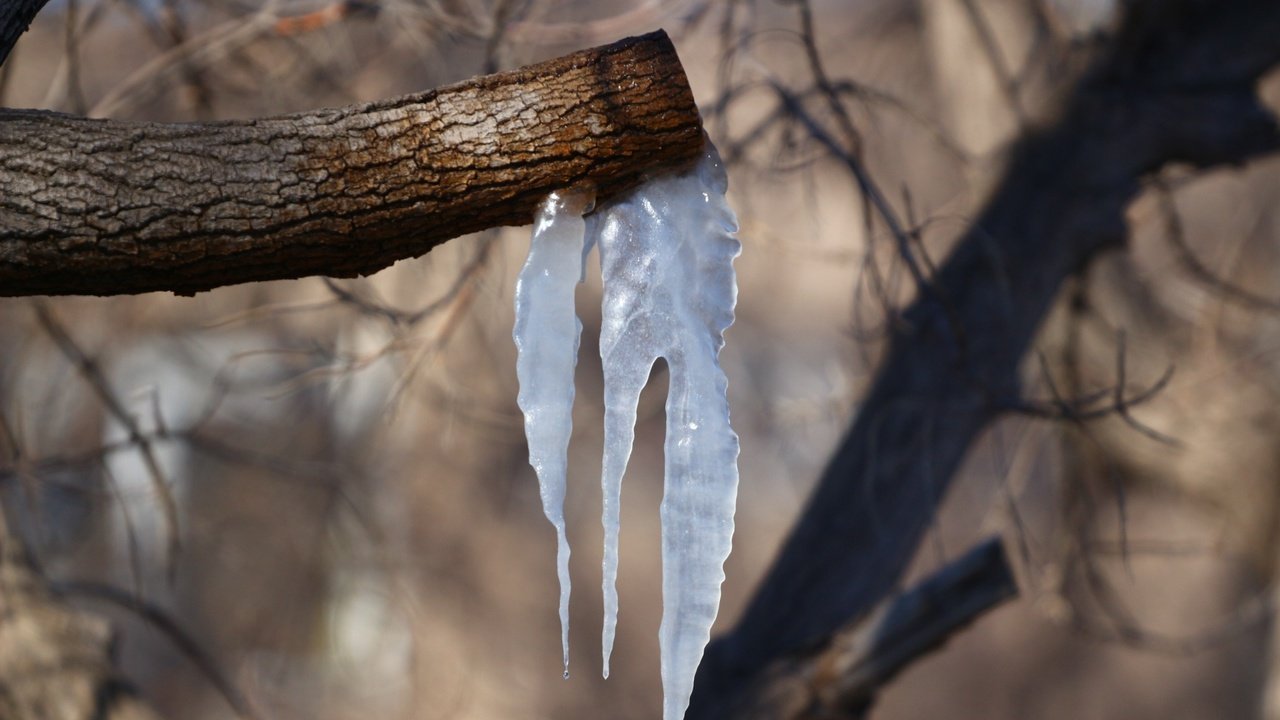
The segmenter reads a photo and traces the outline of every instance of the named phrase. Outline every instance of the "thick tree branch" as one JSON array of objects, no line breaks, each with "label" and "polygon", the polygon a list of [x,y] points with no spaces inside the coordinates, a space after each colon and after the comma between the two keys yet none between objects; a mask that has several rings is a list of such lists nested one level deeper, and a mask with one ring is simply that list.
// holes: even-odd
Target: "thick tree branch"
[{"label": "thick tree branch", "polygon": [[737,627],[707,648],[687,718],[748,716],[773,668],[828,641],[839,628],[868,614],[896,585],[973,439],[1019,396],[1018,366],[1062,282],[1098,252],[1125,240],[1124,209],[1137,193],[1141,177],[1170,162],[1187,162],[1202,166],[1238,162],[1280,149],[1276,121],[1256,98],[1257,77],[1280,61],[1280,4],[1270,0],[1147,0],[1133,4],[1116,42],[1069,98],[1056,125],[1026,139],[1015,151],[1004,179],[948,260],[895,327],[890,348],[855,421],[829,465],[798,522]]},{"label": "thick tree branch", "polygon": [[46,112],[0,110],[0,295],[119,294],[164,290],[187,294],[228,284],[316,275],[346,277],[373,272],[403,258],[420,255],[449,238],[495,226],[527,224],[543,195],[558,188],[587,183],[603,198],[633,185],[653,169],[691,162],[702,146],[701,122],[680,62],[666,34],[660,31],[516,70],[385,102],[257,120],[203,124],[153,124],[94,120]]},{"label": "thick tree branch", "polygon": [[948,639],[982,615],[1018,594],[1000,539],[990,539],[951,562],[902,595],[886,599],[862,621],[840,628],[825,645],[775,665],[756,690],[758,700],[746,714],[753,720],[784,718],[811,720],[860,717],[869,709],[878,691],[906,667],[942,646]]},{"label": "thick tree branch", "polygon": [[5,62],[20,36],[26,31],[32,20],[49,0],[8,0],[0,5],[0,66]]}]

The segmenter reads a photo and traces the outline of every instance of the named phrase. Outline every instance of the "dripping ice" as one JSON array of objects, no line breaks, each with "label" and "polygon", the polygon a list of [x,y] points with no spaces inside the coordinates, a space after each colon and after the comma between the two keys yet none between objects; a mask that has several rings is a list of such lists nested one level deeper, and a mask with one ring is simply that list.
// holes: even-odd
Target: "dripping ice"
[{"label": "dripping ice", "polygon": [[538,477],[544,513],[555,529],[557,538],[557,569],[561,589],[559,612],[561,622],[564,676],[568,678],[568,606],[570,593],[569,548],[566,537],[563,504],[566,492],[567,452],[572,429],[573,382],[582,325],[574,313],[574,288],[582,278],[585,262],[583,213],[589,210],[594,197],[583,190],[550,194],[540,207],[535,218],[530,251],[516,283],[514,340],[517,347],[518,404],[524,414],[530,462]]},{"label": "dripping ice", "polygon": [[723,197],[728,183],[718,156],[709,142],[704,156],[691,172],[656,178],[602,210],[596,222],[604,289],[600,346],[605,382],[605,442],[603,476],[605,543],[604,577],[605,613],[603,644],[606,673],[617,613],[616,579],[620,484],[632,449],[638,397],[656,359],[665,358],[669,369],[664,495],[661,507],[663,586],[663,615],[660,634],[665,719],[683,717],[696,670],[718,609],[724,562],[730,551],[736,495],[738,442],[729,424],[725,377],[717,362],[724,331],[732,322],[737,289],[731,262],[740,252],[735,218]]},{"label": "dripping ice", "polygon": [[600,345],[605,385],[605,443],[602,478],[605,541],[603,579],[605,612],[602,639],[604,673],[607,678],[619,604],[616,591],[621,483],[632,449],[638,397],[658,357],[666,361],[670,375],[666,409],[665,486],[661,509],[663,584],[663,616],[659,634],[665,720],[683,718],[696,671],[717,612],[724,562],[730,552],[737,484],[738,441],[729,424],[725,376],[717,361],[725,329],[732,323],[737,291],[732,262],[740,252],[735,218],[724,197],[728,181],[715,148],[707,140],[701,160],[690,170],[655,177],[582,220],[590,199],[570,193],[550,196],[536,218],[530,255],[517,284],[515,337],[519,352],[520,406],[524,410],[531,462],[538,474],[545,513],[557,530],[563,641],[567,656],[568,549],[564,532],[563,503],[575,364],[581,327],[573,311],[573,289],[581,277],[586,250],[598,244],[604,288]]}]

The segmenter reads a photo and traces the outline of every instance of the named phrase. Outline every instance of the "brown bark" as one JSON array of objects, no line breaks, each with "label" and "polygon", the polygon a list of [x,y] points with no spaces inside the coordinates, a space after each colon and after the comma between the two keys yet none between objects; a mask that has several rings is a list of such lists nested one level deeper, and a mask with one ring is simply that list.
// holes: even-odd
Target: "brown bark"
[{"label": "brown bark", "polygon": [[389,101],[257,120],[203,124],[131,123],[88,119],[47,112],[0,110],[0,295],[77,294],[109,295],[164,290],[187,294],[235,283],[319,275],[345,277],[371,273],[403,258],[420,255],[449,238],[497,226],[527,224],[540,198],[558,188],[586,183],[603,198],[634,185],[649,171],[692,161],[702,145],[701,122],[681,65],[666,34],[660,31],[535,65]]}]

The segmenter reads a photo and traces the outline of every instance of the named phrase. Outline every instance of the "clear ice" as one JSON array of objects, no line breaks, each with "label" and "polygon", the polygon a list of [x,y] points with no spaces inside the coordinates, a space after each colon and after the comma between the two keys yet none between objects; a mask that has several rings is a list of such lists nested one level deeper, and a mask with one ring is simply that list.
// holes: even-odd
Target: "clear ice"
[{"label": "clear ice", "polygon": [[581,329],[574,307],[574,292],[583,275],[585,223],[582,216],[593,204],[593,194],[585,191],[566,191],[549,194],[537,212],[529,254],[516,283],[514,340],[517,348],[518,404],[524,415],[530,462],[538,477],[544,513],[556,530],[564,677],[568,677],[569,647],[568,643],[570,590],[569,555],[563,508],[566,490],[567,452],[571,434],[574,379]]},{"label": "clear ice", "polygon": [[[607,678],[616,625],[620,486],[633,445],[638,398],[658,357],[665,360],[670,374],[666,409],[665,486],[661,509],[663,580],[663,617],[659,634],[664,695],[664,720],[678,720],[687,708],[695,674],[717,612],[724,562],[730,552],[737,487],[738,438],[730,428],[725,376],[717,361],[725,330],[732,322],[737,290],[732,261],[740,253],[736,220],[726,201],[727,178],[716,150],[707,140],[702,159],[691,170],[654,177],[593,214],[583,243],[560,241],[559,227],[583,222],[577,213],[561,218],[552,196],[536,221],[530,258],[517,289],[517,341],[520,346],[520,404],[525,413],[531,460],[541,481],[544,507],[561,540],[562,602],[568,598],[567,549],[563,549],[564,460],[573,395],[572,376],[580,328],[572,314],[572,290],[583,251],[599,244],[604,291],[600,345],[605,385],[605,445],[602,475],[605,541],[603,578],[605,612],[602,642],[604,674]],[[556,278],[535,286],[525,279],[539,254],[540,236],[556,236]],[[550,313],[546,318],[530,318],[536,312]]]}]

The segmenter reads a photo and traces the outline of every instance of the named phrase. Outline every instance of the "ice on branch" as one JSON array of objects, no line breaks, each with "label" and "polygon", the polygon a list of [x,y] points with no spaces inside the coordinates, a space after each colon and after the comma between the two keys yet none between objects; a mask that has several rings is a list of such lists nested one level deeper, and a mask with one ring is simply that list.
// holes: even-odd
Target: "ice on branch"
[{"label": "ice on branch", "polygon": [[665,720],[681,719],[687,707],[694,677],[717,612],[724,562],[730,552],[737,485],[738,440],[729,424],[725,376],[717,362],[724,331],[732,322],[737,290],[732,261],[740,252],[735,218],[724,197],[728,182],[718,155],[709,142],[699,165],[685,173],[655,178],[601,211],[597,232],[604,286],[601,344],[605,386],[605,444],[603,474],[605,542],[604,583],[606,613],[603,643],[607,670],[617,612],[616,581],[620,483],[632,448],[638,396],[657,358],[664,358],[670,372],[665,451],[665,485],[661,511],[663,579],[663,614],[660,635]]},{"label": "ice on branch", "polygon": [[[664,609],[660,635],[665,720],[678,720],[687,708],[694,677],[718,609],[724,562],[730,552],[737,487],[738,438],[730,428],[725,376],[717,361],[725,330],[732,323],[737,291],[732,261],[740,253],[736,220],[725,199],[727,178],[715,148],[708,141],[698,164],[687,171],[654,177],[591,216],[584,249],[599,244],[604,291],[600,346],[605,384],[605,447],[602,476],[605,540],[603,585],[605,609],[602,643],[606,678],[615,633],[618,604],[616,590],[621,484],[633,445],[638,397],[657,358],[665,359],[670,373],[665,452],[665,489],[661,507]],[[528,277],[542,265],[540,242],[581,220],[544,208],[535,225],[533,248],[517,289],[517,342],[520,347],[520,403],[525,412],[531,459],[543,484],[543,505],[561,540],[560,569],[564,600],[569,592],[562,511],[564,466],[579,328],[573,316],[572,292],[584,243],[556,242],[554,271],[536,286]],[[546,318],[531,318],[537,312],[552,313]]]},{"label": "ice on branch", "polygon": [[586,191],[564,191],[550,194],[537,212],[529,254],[516,283],[514,340],[517,347],[518,404],[524,415],[530,463],[537,473],[544,513],[556,530],[564,675],[568,678],[568,614],[570,593],[569,554],[563,508],[566,491],[567,451],[572,429],[573,383],[582,326],[574,311],[574,291],[583,276],[585,223],[582,216],[593,204],[594,194]]}]

